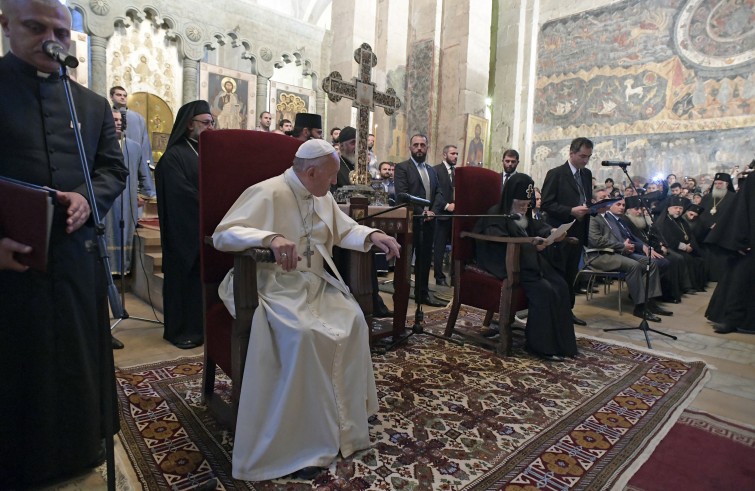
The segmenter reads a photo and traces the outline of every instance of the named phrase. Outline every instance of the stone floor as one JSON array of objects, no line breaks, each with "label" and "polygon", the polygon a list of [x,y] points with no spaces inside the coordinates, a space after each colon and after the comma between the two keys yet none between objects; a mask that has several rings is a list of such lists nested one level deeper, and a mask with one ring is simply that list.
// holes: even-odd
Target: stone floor
[{"label": "stone floor", "polygon": [[[725,335],[715,334],[703,315],[714,288],[709,288],[708,292],[685,297],[680,305],[663,304],[675,314],[671,317],[664,317],[662,323],[650,323],[650,327],[679,337],[674,340],[653,332],[648,333],[653,350],[666,352],[685,359],[702,359],[711,366],[711,377],[689,407],[708,412],[738,422],[755,426],[755,335],[735,333]],[[647,348],[644,332],[637,330],[605,333],[603,327],[637,327],[641,321],[631,314],[631,305],[624,292],[623,314],[619,315],[617,309],[617,288],[604,294],[602,285],[600,291],[589,300],[579,296],[574,312],[589,324],[585,327],[577,327],[577,333]],[[202,347],[181,351],[162,339],[162,325],[131,318],[119,323],[113,333],[126,345],[125,349],[115,351],[115,361],[120,368],[185,356],[202,354]],[[128,293],[125,306],[130,315],[147,319],[161,319],[161,314],[153,311],[147,304]],[[104,485],[101,475],[94,473],[53,489],[67,490],[103,489]],[[412,317],[415,307],[410,301],[408,318]],[[387,305],[392,306],[390,296],[382,293]]]}]

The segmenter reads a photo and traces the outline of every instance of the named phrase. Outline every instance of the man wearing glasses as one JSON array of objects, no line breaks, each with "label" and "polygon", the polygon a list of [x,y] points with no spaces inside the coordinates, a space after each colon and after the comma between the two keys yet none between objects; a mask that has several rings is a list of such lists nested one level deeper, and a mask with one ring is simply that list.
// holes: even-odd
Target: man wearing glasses
[{"label": "man wearing glasses", "polygon": [[199,221],[198,196],[199,135],[204,131],[213,129],[216,124],[207,101],[197,100],[186,104],[179,109],[165,152],[158,163],[155,171],[163,260],[164,338],[179,348],[188,349],[200,346],[203,342],[201,287],[199,272]]}]

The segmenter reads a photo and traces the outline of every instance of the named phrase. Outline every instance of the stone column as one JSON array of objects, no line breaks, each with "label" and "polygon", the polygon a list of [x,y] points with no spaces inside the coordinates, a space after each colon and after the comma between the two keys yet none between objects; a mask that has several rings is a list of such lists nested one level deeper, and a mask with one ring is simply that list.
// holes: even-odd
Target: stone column
[{"label": "stone column", "polygon": [[[265,111],[269,111],[267,93],[268,95],[269,78],[259,74],[257,75],[256,98],[256,115],[257,121],[254,122],[255,128],[258,122],[260,114]],[[278,126],[276,121],[271,121],[271,128],[274,129]]]},{"label": "stone column", "polygon": [[[433,110],[437,117],[433,119],[435,139],[431,147],[439,161],[442,157],[442,148],[446,145],[456,145],[459,151],[459,164],[466,163],[465,138],[467,114],[485,118],[486,105],[485,100],[488,94],[490,55],[490,42],[491,2],[484,0],[444,0],[441,23],[442,38],[440,38],[438,88],[437,107]],[[482,138],[485,144],[484,161],[493,168],[490,152],[489,135],[482,134]]]},{"label": "stone column", "polygon": [[91,76],[90,87],[93,91],[109,100],[109,96],[107,84],[107,75],[106,52],[108,41],[106,38],[94,35],[90,35],[91,57],[90,55]]},{"label": "stone column", "polygon": [[[322,79],[332,71],[339,71],[345,81],[350,81],[358,75],[358,65],[354,58],[354,51],[363,43],[367,43],[374,47],[375,41],[375,30],[376,2],[355,2],[351,0],[332,0],[332,13],[331,28],[333,35],[330,70],[322,74]],[[323,123],[325,134],[332,127],[336,126],[341,127],[352,125],[352,102],[345,98],[336,103],[328,102],[327,121]],[[328,133],[324,137],[329,138]]]},{"label": "stone column", "polygon": [[406,77],[407,91],[406,95],[407,137],[419,132],[428,135],[430,142],[428,158],[431,163],[437,160],[435,129],[437,118],[436,114],[439,68],[439,59],[441,8],[436,0],[411,0],[409,4],[409,24],[407,48],[408,59]]},{"label": "stone column", "polygon": [[199,65],[199,61],[188,58],[183,58],[183,104],[199,99],[198,85]]}]

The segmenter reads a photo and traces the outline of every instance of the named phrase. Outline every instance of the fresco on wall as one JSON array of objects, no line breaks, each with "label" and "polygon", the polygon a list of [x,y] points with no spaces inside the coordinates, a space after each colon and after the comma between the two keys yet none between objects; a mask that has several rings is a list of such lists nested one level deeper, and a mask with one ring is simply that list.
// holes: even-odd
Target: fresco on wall
[{"label": "fresco on wall", "polygon": [[755,155],[755,77],[755,0],[631,0],[543,24],[539,38],[533,144],[533,174],[541,181],[548,169],[566,161],[570,139],[585,135],[596,142],[592,168],[600,181],[611,169],[600,169],[597,164],[604,159],[633,160],[633,174],[650,176],[656,174],[699,175],[731,169],[735,164],[748,164]]}]

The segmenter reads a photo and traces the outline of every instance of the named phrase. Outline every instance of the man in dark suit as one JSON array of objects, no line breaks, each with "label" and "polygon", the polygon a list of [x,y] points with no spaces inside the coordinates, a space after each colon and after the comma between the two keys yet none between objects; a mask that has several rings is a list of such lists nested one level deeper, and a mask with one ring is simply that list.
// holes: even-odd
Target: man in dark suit
[{"label": "man in dark suit", "polygon": [[415,252],[415,279],[418,287],[421,303],[432,306],[445,306],[430,295],[428,286],[429,270],[432,254],[435,223],[434,216],[446,206],[439,186],[437,174],[434,169],[425,163],[428,145],[428,137],[421,134],[415,134],[410,141],[411,159],[399,163],[395,166],[394,181],[398,204],[407,202],[406,194],[429,200],[430,206],[412,205],[415,217],[414,227],[413,248]]},{"label": "man in dark suit", "polygon": [[519,154],[516,150],[512,149],[507,149],[504,153],[502,159],[503,170],[502,175],[502,186],[505,186],[509,178],[513,176],[516,172],[516,169],[519,163]]},{"label": "man in dark suit", "polygon": [[437,173],[440,190],[446,203],[440,212],[435,224],[433,263],[434,273],[436,284],[442,286],[448,286],[443,270],[443,260],[446,246],[451,238],[452,221],[448,216],[454,212],[454,171],[458,158],[458,150],[456,146],[452,145],[446,145],[443,150],[443,162],[433,167]]},{"label": "man in dark suit", "polygon": [[[635,304],[634,315],[655,322],[661,322],[659,315],[672,315],[672,313],[659,306],[653,299],[662,295],[660,283],[660,268],[669,265],[655,250],[652,262],[646,254],[649,252],[648,246],[628,231],[619,220],[619,216],[624,214],[624,201],[615,202],[610,208],[602,208],[590,222],[586,263],[599,271],[620,271],[625,273],[630,295]],[[600,201],[608,197],[606,190],[600,190],[595,193],[595,200]],[[646,311],[644,303],[646,296],[646,273],[650,276],[648,281],[649,289],[647,293],[648,303]]]},{"label": "man in dark suit", "polygon": [[[586,167],[592,154],[593,142],[582,136],[571,141],[569,159],[564,164],[548,171],[545,178],[542,191],[542,208],[547,214],[548,222],[555,227],[576,220],[568,232],[569,236],[578,238],[579,246],[567,245],[564,241],[551,247],[553,264],[562,272],[569,287],[572,307],[575,299],[574,283],[578,270],[582,247],[586,244],[589,227],[589,209],[587,205],[591,202],[592,174]],[[586,325],[585,321],[573,316],[574,324]]]}]

